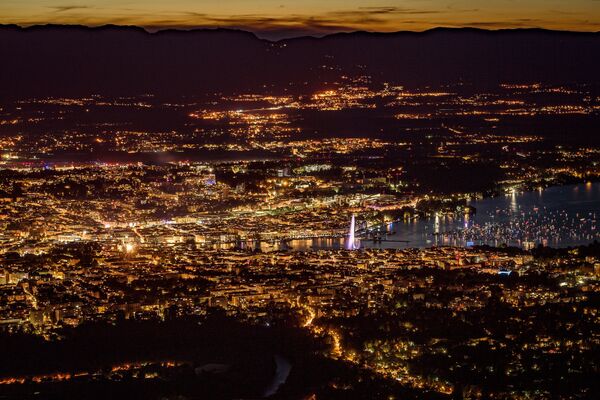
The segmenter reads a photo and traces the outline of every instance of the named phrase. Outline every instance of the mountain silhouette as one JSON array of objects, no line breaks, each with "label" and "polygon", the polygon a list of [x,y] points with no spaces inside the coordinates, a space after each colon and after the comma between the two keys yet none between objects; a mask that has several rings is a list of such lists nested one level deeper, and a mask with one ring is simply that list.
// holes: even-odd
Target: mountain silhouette
[{"label": "mountain silhouette", "polygon": [[481,88],[492,87],[502,83],[581,83],[595,85],[599,84],[600,46],[600,33],[581,33],[526,29],[490,31],[475,29],[435,29],[424,32],[371,33],[361,32],[334,34],[320,38],[302,37],[274,42],[258,38],[250,32],[226,29],[168,30],[150,33],[139,27],[108,26],[96,27],[49,25],[24,28],[13,25],[0,25],[0,78],[1,96],[41,96],[101,94],[110,95],[127,95],[149,93],[168,95],[195,95],[204,93],[273,90],[301,91],[320,87],[339,80],[340,76],[370,75],[375,83],[388,82],[409,87],[463,83]]}]

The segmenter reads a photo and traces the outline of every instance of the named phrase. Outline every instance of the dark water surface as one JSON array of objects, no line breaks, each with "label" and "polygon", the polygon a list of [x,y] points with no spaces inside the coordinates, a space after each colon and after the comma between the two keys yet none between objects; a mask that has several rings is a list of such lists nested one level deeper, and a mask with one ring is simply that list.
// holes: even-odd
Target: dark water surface
[{"label": "dark water surface", "polygon": [[[533,246],[540,243],[553,247],[566,247],[587,244],[596,239],[600,240],[597,217],[600,217],[600,183],[581,184],[555,187],[536,191],[522,192],[514,192],[501,196],[470,202],[477,210],[476,214],[454,217],[439,215],[432,218],[401,221],[386,226],[388,241],[375,243],[371,240],[362,240],[359,246],[369,248],[389,248],[428,247],[436,245],[452,245],[463,246],[487,244],[496,246],[504,244],[522,247]],[[321,239],[291,241],[290,248],[297,250],[344,248],[343,239]]]}]

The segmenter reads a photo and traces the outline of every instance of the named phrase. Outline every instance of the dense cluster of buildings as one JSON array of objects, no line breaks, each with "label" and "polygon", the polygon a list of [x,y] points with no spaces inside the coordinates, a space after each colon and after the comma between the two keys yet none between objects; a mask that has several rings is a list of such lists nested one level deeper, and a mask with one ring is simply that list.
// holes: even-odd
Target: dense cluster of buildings
[{"label": "dense cluster of buildings", "polygon": [[[160,321],[188,316],[201,316],[218,309],[235,318],[255,324],[268,324],[286,315],[293,315],[298,325],[331,343],[327,356],[363,366],[411,387],[449,393],[455,390],[447,370],[428,374],[418,368],[422,358],[442,354],[451,358],[455,347],[483,346],[510,351],[515,358],[504,373],[516,376],[529,369],[522,357],[524,351],[542,354],[586,353],[599,346],[597,309],[593,306],[600,284],[600,259],[594,257],[580,258],[572,254],[547,260],[535,258],[527,252],[511,254],[492,249],[437,248],[398,250],[325,250],[297,252],[204,249],[192,242],[162,243],[115,240],[109,232],[104,241],[57,243],[41,254],[4,253],[2,261],[0,325],[5,332],[32,332],[50,339],[59,334],[60,328],[95,321],[115,322],[126,319],[146,319]],[[491,320],[504,317],[510,315],[500,333]],[[559,317],[549,329],[541,320],[549,314]],[[486,360],[468,359],[474,366]],[[448,323],[448,334],[440,331]],[[573,333],[562,337],[563,329]],[[374,325],[365,330],[365,323]],[[464,331],[456,332],[458,324]]]},{"label": "dense cluster of buildings", "polygon": [[[82,99],[31,99],[0,107],[0,332],[25,332],[57,340],[63,328],[94,322],[117,323],[124,320],[165,321],[219,311],[250,324],[267,325],[283,319],[329,344],[324,356],[361,367],[412,388],[444,394],[463,392],[465,396],[543,398],[552,392],[542,375],[553,367],[566,380],[598,370],[597,360],[589,360],[600,344],[597,305],[600,280],[600,257],[574,251],[545,256],[517,249],[441,247],[421,248],[360,248],[343,244],[355,234],[366,240],[382,240],[369,230],[401,219],[409,221],[433,215],[457,216],[474,212],[465,200],[501,192],[598,178],[599,150],[576,142],[556,142],[539,133],[504,131],[503,119],[597,115],[599,101],[582,88],[547,87],[542,85],[503,86],[494,93],[468,94],[445,90],[409,90],[387,84],[376,87],[365,77],[344,79],[329,89],[305,95],[212,95],[206,99],[166,102],[147,96],[108,100],[97,95]],[[377,113],[378,121],[391,121],[402,135],[387,125],[361,136],[343,122],[343,113]],[[331,135],[310,132],[316,112],[332,116]],[[145,129],[145,116],[168,116],[177,128],[158,130]],[[131,119],[125,124],[105,116],[103,110],[125,110]],[[85,111],[96,121],[88,125],[70,124]],[[44,132],[63,123],[70,126],[51,136]],[[574,396],[587,396],[586,387],[574,385]],[[0,384],[20,383],[25,378],[7,377]],[[349,236],[348,225],[354,214],[360,216]],[[95,161],[124,155],[126,162]],[[493,379],[500,374],[505,378],[503,388]],[[73,151],[81,161],[65,161]],[[211,160],[197,161],[198,151]],[[595,214],[589,218],[595,229]]]}]

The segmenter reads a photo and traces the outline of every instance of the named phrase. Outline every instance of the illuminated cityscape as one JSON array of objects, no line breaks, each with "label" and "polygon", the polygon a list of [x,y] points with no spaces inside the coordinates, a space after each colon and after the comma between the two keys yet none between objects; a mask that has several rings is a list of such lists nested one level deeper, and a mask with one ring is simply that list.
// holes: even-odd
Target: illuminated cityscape
[{"label": "illuminated cityscape", "polygon": [[[122,398],[175,399],[590,399],[599,397],[600,301],[600,82],[594,69],[600,53],[571,51],[550,65],[531,53],[531,64],[514,66],[515,46],[525,38],[555,41],[560,49],[600,49],[598,34],[539,31],[439,31],[421,34],[354,34],[270,41],[237,30],[148,33],[138,28],[1,27],[0,48],[13,55],[0,69],[8,92],[0,101],[0,399]],[[451,40],[464,40],[473,64],[485,59],[470,35],[508,52],[499,68],[515,76],[511,80],[479,65],[452,80],[408,57],[402,73],[422,75],[423,81],[395,76],[396,61],[385,59],[387,40],[398,40],[408,54],[431,40],[441,53]],[[34,67],[56,81],[34,77],[26,60],[52,43],[54,55]],[[274,68],[266,59],[289,60],[287,51],[306,61],[265,80]],[[177,69],[194,58],[185,43],[191,36],[207,61],[201,68]],[[157,70],[143,54],[163,54],[158,41],[167,39],[169,51]],[[352,51],[366,43],[373,48],[365,65]],[[63,59],[75,43],[90,54],[73,54],[73,64]],[[106,58],[99,72],[91,72],[96,52]],[[146,40],[136,56],[128,45],[141,37]],[[577,73],[566,70],[561,62],[581,65]],[[139,59],[144,69],[127,70]],[[237,46],[223,51],[222,39]],[[241,57],[230,64],[229,53]]]}]

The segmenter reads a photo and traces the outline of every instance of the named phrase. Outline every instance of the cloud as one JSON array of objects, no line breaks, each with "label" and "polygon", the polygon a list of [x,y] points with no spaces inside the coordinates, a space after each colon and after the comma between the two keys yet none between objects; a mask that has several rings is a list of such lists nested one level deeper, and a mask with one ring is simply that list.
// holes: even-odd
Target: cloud
[{"label": "cloud", "polygon": [[[402,16],[413,16],[439,14],[447,12],[442,10],[421,10],[390,6],[380,7],[363,7],[347,10],[335,10],[324,13],[318,16],[311,16],[299,14],[290,14],[280,17],[267,16],[255,14],[224,16],[211,15],[197,12],[180,13],[181,23],[175,26],[168,26],[165,20],[155,20],[143,26],[156,31],[162,27],[170,27],[184,29],[196,27],[223,27],[240,29],[252,31],[263,38],[276,39],[297,36],[311,35],[316,36],[337,32],[344,32],[360,30],[376,30],[380,27],[398,25],[398,19]],[[169,19],[176,19],[175,15],[168,15]]]},{"label": "cloud", "polygon": [[60,5],[56,6],[49,6],[48,8],[52,9],[56,12],[66,12],[70,11],[83,9],[87,9],[91,8],[90,6],[82,5]]},{"label": "cloud", "polygon": [[413,9],[391,6],[385,6],[381,7],[373,6],[367,6],[363,7],[359,7],[356,11],[353,10],[343,11],[343,13],[350,14],[362,14],[366,13],[374,15],[407,15],[430,14],[435,14],[442,13],[445,11],[437,10],[423,10]]},{"label": "cloud", "polygon": [[[244,30],[254,32],[260,37],[275,40],[292,37],[303,36],[320,36],[337,32],[347,32],[357,30],[356,26],[350,23],[346,24],[334,17],[320,17],[288,16],[284,19],[280,18],[249,15],[223,17],[204,15],[194,15],[199,18],[188,19],[183,23],[171,18],[153,20],[148,24],[144,24],[145,28],[151,31],[155,31],[167,28],[186,29],[192,29],[206,27],[220,27]],[[361,22],[368,23],[373,21],[362,18]]]},{"label": "cloud", "polygon": [[[244,30],[254,32],[257,36],[273,40],[299,36],[320,36],[337,32],[348,32],[360,30],[375,31],[424,30],[439,26],[454,27],[473,27],[493,29],[541,27],[555,29],[596,31],[600,23],[564,14],[554,13],[551,17],[521,18],[528,15],[517,15],[513,18],[484,15],[477,9],[467,9],[452,5],[438,8],[411,8],[395,6],[364,6],[346,9],[343,8],[315,15],[288,13],[266,15],[256,14],[222,15],[191,11],[160,10],[152,13],[143,10],[127,8],[101,9],[102,13],[89,11],[73,12],[69,11],[89,9],[101,10],[97,7],[67,3],[53,7],[52,17],[39,18],[39,23],[58,23],[91,25],[116,24],[141,26],[150,31],[173,28],[180,29],[214,28],[218,27]],[[24,25],[30,25],[22,20],[13,22]]]}]

